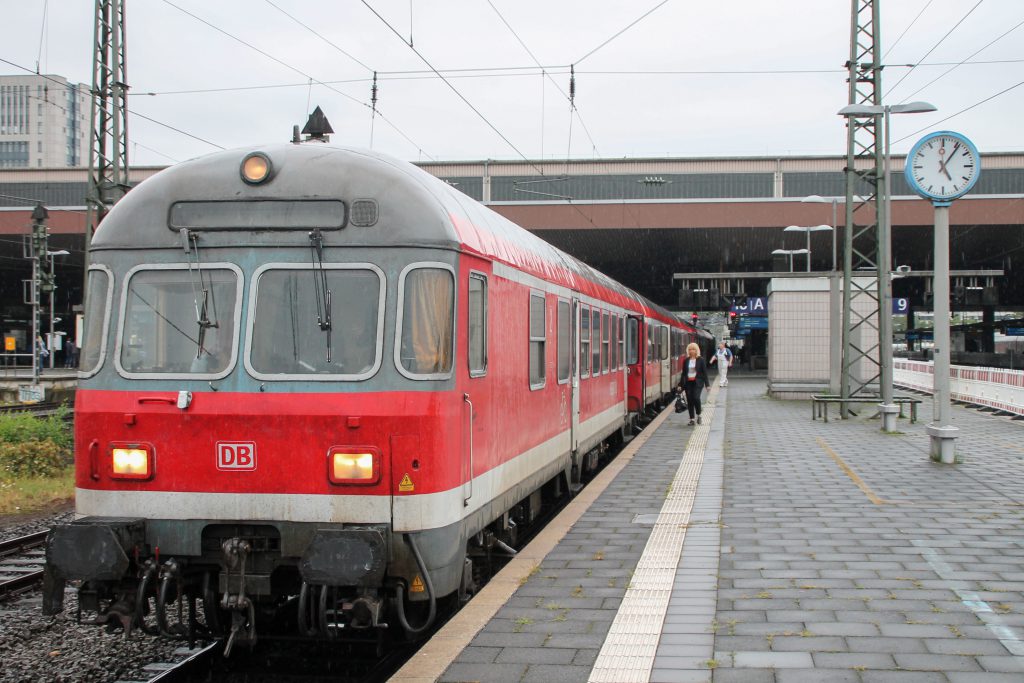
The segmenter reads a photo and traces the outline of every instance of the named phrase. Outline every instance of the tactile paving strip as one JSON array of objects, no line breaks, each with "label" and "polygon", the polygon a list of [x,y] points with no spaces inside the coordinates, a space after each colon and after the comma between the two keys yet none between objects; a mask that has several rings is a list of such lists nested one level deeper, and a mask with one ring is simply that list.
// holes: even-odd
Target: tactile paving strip
[{"label": "tactile paving strip", "polygon": [[714,387],[709,394],[704,413],[704,423],[694,428],[664,504],[626,591],[622,602],[589,677],[589,683],[645,683],[649,680],[671,594],[701,471],[710,427],[714,416],[718,387]]}]

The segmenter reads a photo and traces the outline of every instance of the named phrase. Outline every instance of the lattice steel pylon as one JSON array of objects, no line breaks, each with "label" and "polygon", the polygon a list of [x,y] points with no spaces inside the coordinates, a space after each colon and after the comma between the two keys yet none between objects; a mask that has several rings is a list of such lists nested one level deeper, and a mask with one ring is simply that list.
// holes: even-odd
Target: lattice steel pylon
[{"label": "lattice steel pylon", "polygon": [[91,118],[91,140],[89,162],[87,200],[88,211],[85,240],[86,277],[88,277],[88,250],[95,229],[109,210],[129,190],[128,169],[127,95],[125,20],[124,0],[96,0]]},{"label": "lattice steel pylon", "polygon": [[[880,115],[867,118],[847,117],[846,204],[843,249],[843,301],[842,314],[843,352],[840,390],[842,399],[857,396],[873,383],[878,383],[881,378],[879,321],[881,297],[879,267],[880,218],[884,200],[884,159],[881,136],[882,124]],[[850,58],[848,62],[849,104],[881,105],[882,93],[881,84],[879,0],[852,0],[851,43]],[[848,417],[848,404],[842,404],[841,415]]]}]

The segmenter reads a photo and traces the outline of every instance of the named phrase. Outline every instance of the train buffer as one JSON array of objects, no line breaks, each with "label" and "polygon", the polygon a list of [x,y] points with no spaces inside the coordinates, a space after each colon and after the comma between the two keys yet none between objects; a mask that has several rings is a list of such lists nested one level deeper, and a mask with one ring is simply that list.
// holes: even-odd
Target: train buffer
[{"label": "train buffer", "polygon": [[[828,408],[829,404],[849,403],[872,404],[877,405],[882,402],[878,395],[862,396],[852,396],[845,399],[838,395],[826,394],[811,395],[812,407],[812,420],[822,417],[824,422],[828,422]],[[917,417],[917,406],[922,403],[922,399],[911,396],[893,396],[892,403],[899,405],[899,417],[904,417],[904,406],[909,406],[910,423],[916,423]]]}]

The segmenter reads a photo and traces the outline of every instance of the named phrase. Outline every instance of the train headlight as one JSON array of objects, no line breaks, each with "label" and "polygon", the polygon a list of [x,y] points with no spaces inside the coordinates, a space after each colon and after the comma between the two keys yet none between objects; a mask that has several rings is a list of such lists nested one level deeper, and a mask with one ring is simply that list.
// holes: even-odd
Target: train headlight
[{"label": "train headlight", "polygon": [[337,447],[330,449],[328,456],[328,472],[330,483],[346,485],[359,484],[365,485],[378,483],[380,476],[380,457],[376,449],[366,448]]},{"label": "train headlight", "polygon": [[266,154],[259,152],[254,152],[249,154],[243,159],[240,170],[242,179],[247,183],[253,185],[259,184],[269,180],[272,174],[273,168],[270,158]]},{"label": "train headlight", "polygon": [[148,479],[152,477],[153,467],[152,448],[145,444],[120,444],[112,446],[111,451],[112,477],[128,479]]}]

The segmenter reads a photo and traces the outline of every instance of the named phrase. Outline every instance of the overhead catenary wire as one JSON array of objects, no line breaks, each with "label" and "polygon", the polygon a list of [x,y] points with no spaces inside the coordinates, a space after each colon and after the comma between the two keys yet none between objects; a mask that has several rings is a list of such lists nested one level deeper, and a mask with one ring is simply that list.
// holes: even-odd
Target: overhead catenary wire
[{"label": "overhead catenary wire", "polygon": [[286,16],[291,20],[315,35],[336,50],[368,71],[374,71],[374,69],[363,62],[356,57],[345,50],[317,31],[277,5],[271,0],[265,0],[266,3]]},{"label": "overhead catenary wire", "polygon": [[[148,116],[139,113],[127,107],[126,111],[134,116],[137,116],[160,126],[222,150],[226,148],[217,144]],[[44,74],[35,74],[63,88],[68,89],[75,87],[68,83],[64,83]],[[0,57],[0,61],[33,75],[33,71],[19,64]],[[66,112],[66,109],[61,109]]]},{"label": "overhead catenary wire", "polygon": [[[365,0],[361,0],[364,5],[390,30],[418,56],[440,79],[489,127],[524,160],[532,164],[526,155],[521,152],[517,146],[513,143],[456,88],[412,45],[411,41],[407,43],[401,34]],[[535,169],[543,175],[542,171],[534,165]]]},{"label": "overhead catenary wire", "polygon": [[[552,82],[560,93],[569,101],[571,112],[575,112],[589,139],[593,150],[597,155],[597,146],[574,102],[574,97],[566,94],[552,76],[548,74],[546,69],[541,65],[540,61],[534,54],[515,30],[496,7],[491,0],[486,0],[502,22],[508,29],[527,53],[541,70],[542,75]],[[543,139],[543,118],[542,120],[542,141]],[[570,65],[570,70],[574,69],[574,65]],[[543,157],[543,142],[541,156]],[[542,111],[543,109],[543,96],[542,98]]]},{"label": "overhead catenary wire", "polygon": [[[361,106],[369,108],[369,104],[332,86],[325,82],[282,60],[254,45],[236,36],[208,21],[168,0],[163,0],[164,3],[229,38],[253,50],[280,65],[309,79],[350,100]],[[429,153],[424,152],[422,147],[415,142],[403,131],[378,110],[378,115],[406,140],[429,158],[435,160]]]},{"label": "overhead catenary wire", "polygon": [[580,58],[575,60],[574,64],[578,64],[585,60],[620,36],[641,21],[658,9],[669,2],[669,0],[663,0],[642,15]]},{"label": "overhead catenary wire", "polygon": [[[958,21],[923,55],[919,61],[923,60],[942,44],[984,1],[985,0],[978,0],[978,2]],[[908,71],[892,86],[886,91],[885,96],[891,94],[917,67],[913,67]]]},{"label": "overhead catenary wire", "polygon": [[935,0],[929,0],[926,4],[918,13],[912,21],[908,25],[900,35],[885,52],[882,57],[882,61],[884,61],[889,52],[896,47],[902,39],[920,18],[932,3]]},{"label": "overhead catenary wire", "polygon": [[904,103],[919,93],[964,64],[969,60],[1011,33],[1024,25],[1024,20],[1017,24],[988,43],[974,52],[962,61],[953,65],[941,74],[916,90],[903,98],[899,103]]},{"label": "overhead catenary wire", "polygon": [[922,132],[933,128],[939,124],[954,118],[981,105],[1024,85],[1024,81],[1020,81],[1014,85],[983,99],[948,116],[933,122],[926,126],[898,139],[892,142],[897,143],[907,139],[913,137]]},{"label": "overhead catenary wire", "polygon": [[43,5],[43,10],[40,31],[39,45],[36,62],[36,73],[40,73],[40,67],[42,60],[44,45],[46,42],[46,30],[48,22],[48,0],[44,0]]}]

